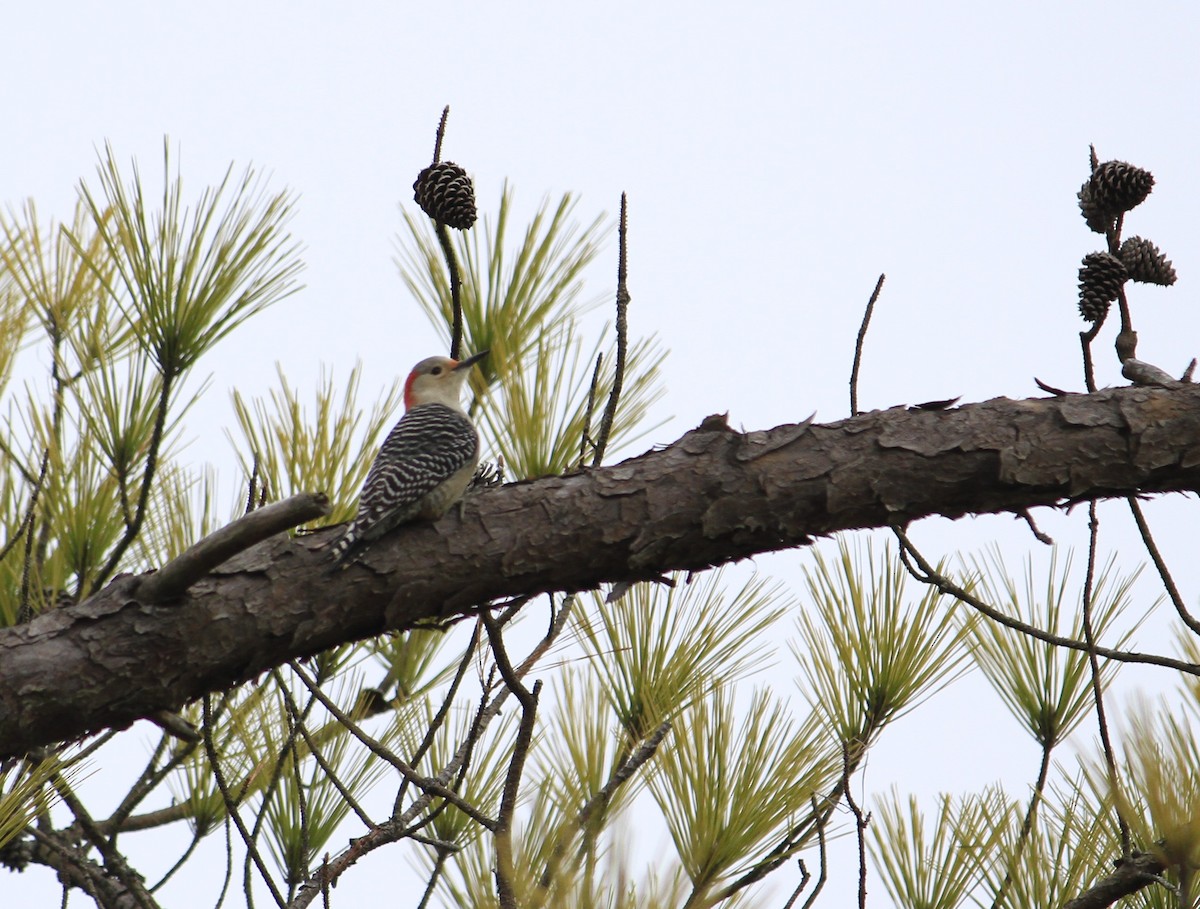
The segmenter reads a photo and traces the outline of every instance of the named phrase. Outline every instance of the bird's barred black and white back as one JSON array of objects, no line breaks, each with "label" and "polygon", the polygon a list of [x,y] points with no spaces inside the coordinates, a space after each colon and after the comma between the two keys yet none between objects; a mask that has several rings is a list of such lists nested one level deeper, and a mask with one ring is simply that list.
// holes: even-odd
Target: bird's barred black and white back
[{"label": "bird's barred black and white back", "polygon": [[361,493],[357,515],[332,547],[334,561],[341,563],[368,543],[402,524],[419,519],[432,520],[441,516],[462,497],[475,472],[479,454],[479,438],[474,426],[462,412],[439,403],[429,403],[411,407],[388,435],[369,471]]}]

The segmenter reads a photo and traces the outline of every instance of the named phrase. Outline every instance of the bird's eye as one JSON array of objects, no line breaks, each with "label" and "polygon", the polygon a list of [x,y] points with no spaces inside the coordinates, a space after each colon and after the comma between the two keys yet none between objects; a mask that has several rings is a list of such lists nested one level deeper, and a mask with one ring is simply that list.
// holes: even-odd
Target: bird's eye
[{"label": "bird's eye", "polygon": [[432,375],[440,375],[442,372],[442,366],[434,366],[430,371]]}]

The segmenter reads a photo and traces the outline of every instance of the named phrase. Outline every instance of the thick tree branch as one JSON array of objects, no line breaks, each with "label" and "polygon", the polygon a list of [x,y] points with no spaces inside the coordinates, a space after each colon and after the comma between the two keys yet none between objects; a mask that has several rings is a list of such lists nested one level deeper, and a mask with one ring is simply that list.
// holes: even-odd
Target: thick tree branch
[{"label": "thick tree branch", "polygon": [[742,434],[713,417],[671,445],[614,466],[480,491],[436,524],[406,527],[378,542],[345,572],[329,573],[324,533],[295,540],[272,538],[229,560],[168,605],[140,602],[137,577],[121,577],[86,602],[51,611],[24,625],[0,631],[0,756],[134,721],[157,709],[175,709],[206,692],[223,689],[286,661],[381,632],[452,619],[496,599],[655,578],[670,570],[697,570],[760,553],[804,545],[815,536],[938,515],[954,517],[1156,491],[1200,490],[1200,385],[1167,389],[1142,387],[1044,399],[996,400],[945,411],[893,409],[824,425],[790,425]]}]

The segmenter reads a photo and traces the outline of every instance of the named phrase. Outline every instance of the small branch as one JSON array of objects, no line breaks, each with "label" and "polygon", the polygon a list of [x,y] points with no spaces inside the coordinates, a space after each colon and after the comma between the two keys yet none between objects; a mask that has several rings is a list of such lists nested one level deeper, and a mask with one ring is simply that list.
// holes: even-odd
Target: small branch
[{"label": "small branch", "polygon": [[449,271],[452,306],[452,322],[451,343],[449,355],[452,359],[460,359],[462,350],[463,316],[461,297],[461,277],[448,226],[435,221],[435,230]]},{"label": "small branch", "polygon": [[[302,721],[297,724],[297,729],[319,767],[349,806],[368,829],[374,826],[374,822],[357,801],[351,791],[340,779],[333,768],[323,756],[305,723]],[[290,714],[294,716],[298,713],[296,704],[289,690],[276,670],[277,685],[284,698]]]},{"label": "small branch", "polygon": [[811,800],[812,811],[815,819],[818,838],[819,858],[819,875],[813,891],[806,900],[802,909],[811,909],[827,880],[828,870],[827,865],[826,818],[819,810],[818,804],[815,795]]},{"label": "small branch", "polygon": [[875,305],[879,297],[886,275],[881,273],[866,307],[857,337],[850,379],[850,406],[851,416],[857,416],[860,412],[858,405],[858,381],[865,338]]},{"label": "small branch", "polygon": [[212,717],[210,697],[206,695],[202,698],[202,724],[204,747],[216,782],[225,804],[227,818],[232,820],[242,838],[247,850],[247,854],[254,863],[277,904],[282,908],[286,903],[270,875],[249,831],[242,820],[237,809],[237,804],[232,795],[220,766],[212,736]]},{"label": "small branch", "polygon": [[[900,525],[893,525],[892,529],[901,544],[900,557],[907,570],[918,581],[934,586],[944,593],[970,606],[1000,624],[1052,645],[1082,652],[1090,652],[1087,643],[1046,631],[1009,616],[960,587],[938,572],[917,550]],[[1093,649],[1098,656],[1116,661],[1160,666],[1193,676],[1200,676],[1200,665],[1155,654],[1116,650],[1097,646]],[[916,569],[911,562],[916,561]]]},{"label": "small branch", "polygon": [[855,819],[859,864],[859,878],[858,901],[859,909],[866,909],[867,887],[867,871],[865,837],[865,832],[871,817],[864,814],[852,796],[850,778],[857,763],[852,761],[848,745],[843,743],[843,773],[842,784],[843,796]]},{"label": "small branch", "polygon": [[1032,515],[1029,509],[1023,509],[1019,514],[1026,522],[1031,532],[1036,539],[1043,544],[1053,546],[1054,542],[1052,538],[1040,531],[1036,524]]},{"label": "small branch", "polygon": [[797,863],[802,878],[784,905],[783,909],[791,909],[811,879],[811,875],[808,871],[804,861],[801,858]]},{"label": "small branch", "polygon": [[[365,836],[352,840],[349,847],[329,861],[303,884],[290,904],[289,909],[305,909],[324,888],[337,879],[360,858],[370,852],[410,835],[409,823],[428,807],[434,796],[426,790],[404,812],[373,828]],[[461,744],[453,757],[434,779],[444,786],[458,773],[485,728],[498,714],[512,692],[505,686],[491,702],[481,706],[480,715],[472,728],[472,735]],[[539,660],[558,638],[565,627],[576,599],[568,596],[559,612],[554,625],[516,671],[520,677]]]},{"label": "small branch", "polygon": [[325,493],[301,493],[248,513],[198,542],[153,574],[144,577],[135,593],[143,603],[161,602],[178,596],[221,564],[237,554],[276,534],[329,513],[330,505]]},{"label": "small branch", "polygon": [[147,447],[139,496],[132,522],[128,522],[124,534],[113,549],[107,561],[92,582],[88,595],[96,593],[104,584],[116,569],[125,552],[141,531],[158,465],[158,461],[166,427],[174,381],[177,377],[175,373],[164,370],[162,374],[162,384],[157,405],[155,421]]},{"label": "small branch", "polygon": [[436,133],[435,145],[433,155],[432,164],[440,163],[442,146],[446,128],[450,108],[447,104],[443,110]]},{"label": "small branch", "polygon": [[[543,890],[549,890],[557,873],[562,858],[570,841],[578,831],[583,831],[584,841],[580,847],[581,853],[588,848],[588,827],[593,817],[606,810],[617,790],[624,783],[642,766],[652,758],[671,728],[671,721],[664,721],[632,752],[627,755],[619,764],[603,787],[590,798],[577,813],[572,829],[561,831],[541,877],[540,886]],[[714,897],[713,904],[718,904],[731,896],[733,892],[725,892]]]},{"label": "small branch", "polygon": [[599,352],[597,357],[586,401],[583,430],[581,434],[579,468],[583,467],[586,461],[587,447],[590,441],[595,449],[595,443],[591,436],[591,427],[596,395],[600,379],[603,360],[603,352]]},{"label": "small branch", "polygon": [[1086,388],[1089,393],[1093,393],[1097,390],[1095,381],[1094,366],[1091,350],[1091,343],[1098,334],[1105,320],[1105,316],[1101,316],[1087,331],[1080,332],[1079,336],[1081,342]]},{"label": "small branch", "polygon": [[1010,856],[1004,878],[991,905],[991,909],[999,909],[1007,904],[1007,895],[1013,879],[1013,873],[1027,842],[1037,816],[1038,807],[1043,798],[1054,742],[1043,743],[1039,771],[1026,813],[1015,845]]},{"label": "small branch", "polygon": [[627,308],[631,299],[627,286],[627,195],[622,192],[618,231],[618,273],[616,297],[616,318],[617,350],[612,387],[599,429],[592,466],[599,466],[602,461],[611,433],[620,396],[622,391],[626,364],[627,342]]},{"label": "small branch", "polygon": [[[1111,781],[1115,785],[1118,779],[1115,755],[1107,723],[1103,697],[1103,689],[1092,621],[1092,605],[1098,537],[1098,526],[1097,507],[1094,501],[1089,503],[1089,545],[1082,606],[1082,622],[1086,642],[1099,732],[1106,764]],[[1123,857],[1128,858],[1131,852],[1130,831],[1125,819],[1118,810],[1117,817]]]},{"label": "small branch", "polygon": [[[481,624],[477,621],[473,628],[471,637],[460,661],[459,666],[439,709],[428,725],[424,737],[412,754],[409,764],[415,769],[432,745],[437,734],[449,712],[474,655],[479,642]],[[392,813],[397,814],[401,810],[403,798],[410,782],[405,778],[398,789]]]},{"label": "small branch", "polygon": [[157,909],[158,904],[143,887],[141,875],[129,867],[124,857],[98,828],[82,803],[76,797],[72,789],[56,772],[51,779],[55,789],[74,816],[86,839],[104,858],[105,866],[113,875],[140,909]]},{"label": "small branch", "polygon": [[1200,621],[1188,609],[1154,540],[1141,508],[1135,496],[1128,496],[1127,501],[1147,550],[1158,571],[1165,589],[1181,619],[1193,633],[1200,635]]},{"label": "small branch", "polygon": [[500,909],[518,909],[512,841],[512,826],[523,769],[532,740],[541,685],[540,680],[535,683],[531,691],[525,688],[508,658],[500,627],[487,611],[481,614],[481,619],[487,632],[499,672],[507,687],[520,703],[522,713],[501,795],[501,802],[496,825],[493,831],[496,860],[495,876]]},{"label": "small branch", "polygon": [[31,490],[29,503],[21,524],[11,540],[0,551],[0,561],[6,556],[23,534],[25,535],[25,546],[17,624],[23,624],[32,620],[33,612],[29,599],[33,557],[34,538],[33,525],[36,512],[37,501],[46,478],[50,454],[50,450],[45,448],[38,476]]},{"label": "small branch", "polygon": [[1129,858],[1116,860],[1116,871],[1096,883],[1086,891],[1065,904],[1063,909],[1105,909],[1121,899],[1135,893],[1151,884],[1160,882],[1159,875],[1167,868],[1159,859],[1148,853],[1138,853]]},{"label": "small branch", "polygon": [[310,679],[295,660],[288,664],[302,682],[331,715],[374,754],[392,766],[419,788],[428,793],[447,800],[465,814],[489,830],[494,830],[496,821],[488,817],[447,787],[433,778],[426,778],[368,734],[343,711],[327,697],[314,680]]}]

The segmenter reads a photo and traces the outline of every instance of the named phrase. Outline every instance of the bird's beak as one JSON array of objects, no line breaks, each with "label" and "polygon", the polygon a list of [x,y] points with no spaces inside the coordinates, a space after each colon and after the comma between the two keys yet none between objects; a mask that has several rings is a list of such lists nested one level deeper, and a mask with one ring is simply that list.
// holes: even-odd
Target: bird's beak
[{"label": "bird's beak", "polygon": [[466,370],[489,354],[490,350],[486,349],[458,362],[453,371]]}]

